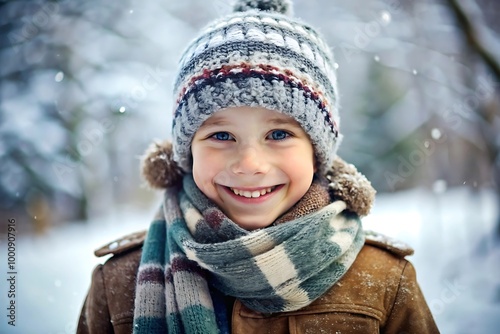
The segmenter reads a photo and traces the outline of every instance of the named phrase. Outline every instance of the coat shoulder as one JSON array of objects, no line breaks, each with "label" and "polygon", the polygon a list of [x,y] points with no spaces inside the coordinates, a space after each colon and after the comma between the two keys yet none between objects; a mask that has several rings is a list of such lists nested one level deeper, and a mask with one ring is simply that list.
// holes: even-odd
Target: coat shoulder
[{"label": "coat shoulder", "polygon": [[134,313],[134,300],[137,274],[142,252],[142,247],[146,234],[146,230],[129,234],[110,242],[96,250],[94,254],[98,257],[113,255],[96,267],[93,272],[92,281],[80,318],[77,333],[132,333],[132,328]]},{"label": "coat shoulder", "polygon": [[372,231],[365,231],[365,244],[376,247],[383,250],[387,251],[392,254],[402,258],[413,254],[414,250],[410,246],[403,242],[380,233]]},{"label": "coat shoulder", "polygon": [[121,254],[140,248],[143,244],[147,234],[147,230],[143,230],[129,234],[112,241],[97,249],[94,253],[97,257],[102,257],[111,254],[115,256]]}]

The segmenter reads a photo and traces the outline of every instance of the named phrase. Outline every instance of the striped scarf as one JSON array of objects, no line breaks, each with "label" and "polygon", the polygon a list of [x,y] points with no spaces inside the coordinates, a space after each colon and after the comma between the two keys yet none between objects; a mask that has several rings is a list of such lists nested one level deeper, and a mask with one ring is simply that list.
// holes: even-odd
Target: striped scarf
[{"label": "striped scarf", "polygon": [[364,237],[359,216],[346,210],[344,201],[336,201],[314,212],[296,218],[285,223],[254,231],[246,231],[234,223],[197,188],[191,175],[185,175],[182,190],[171,188],[166,190],[162,206],[150,227],[143,248],[136,288],[134,322],[134,333],[230,333],[223,294],[233,296],[251,309],[264,313],[286,312],[303,308],[322,295],[341,278],[354,261],[364,242]]}]

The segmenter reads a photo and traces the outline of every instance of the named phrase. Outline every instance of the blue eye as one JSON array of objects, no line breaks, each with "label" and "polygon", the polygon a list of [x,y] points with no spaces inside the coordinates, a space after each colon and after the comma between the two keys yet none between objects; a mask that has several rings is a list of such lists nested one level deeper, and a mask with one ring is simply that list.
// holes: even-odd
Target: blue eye
[{"label": "blue eye", "polygon": [[217,140],[224,141],[230,140],[232,138],[230,134],[226,132],[218,132],[214,134],[213,133],[212,137]]},{"label": "blue eye", "polygon": [[282,130],[274,130],[270,135],[273,140],[283,140],[290,136],[286,131]]}]

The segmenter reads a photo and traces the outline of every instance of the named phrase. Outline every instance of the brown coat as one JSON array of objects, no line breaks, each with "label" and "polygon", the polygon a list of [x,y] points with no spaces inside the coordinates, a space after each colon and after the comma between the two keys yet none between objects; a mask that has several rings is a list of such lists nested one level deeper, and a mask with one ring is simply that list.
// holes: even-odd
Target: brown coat
[{"label": "brown coat", "polygon": [[[232,314],[232,333],[238,334],[263,333],[283,334],[288,333],[364,333],[415,333],[422,334],[439,333],[425,300],[416,281],[415,270],[411,263],[403,258],[412,252],[386,242],[368,239],[354,263],[341,280],[321,297],[308,306],[298,311],[270,315],[257,313],[247,308],[238,301],[234,303]],[[136,273],[139,265],[145,233],[136,233],[108,245],[96,251],[96,255],[101,256],[115,254],[103,265],[97,266],[93,273],[91,286],[80,316],[77,333],[81,334],[132,333]]]}]

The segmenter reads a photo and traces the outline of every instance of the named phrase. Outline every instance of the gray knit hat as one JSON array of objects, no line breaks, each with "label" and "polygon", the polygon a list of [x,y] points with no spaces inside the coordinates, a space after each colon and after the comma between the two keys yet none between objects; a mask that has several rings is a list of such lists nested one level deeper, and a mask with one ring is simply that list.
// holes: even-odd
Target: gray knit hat
[{"label": "gray knit hat", "polygon": [[291,2],[283,0],[238,0],[234,6],[234,12],[210,24],[188,47],[182,56],[174,87],[173,148],[173,158],[183,170],[189,172],[192,166],[191,143],[195,133],[206,119],[220,109],[239,106],[259,106],[280,112],[294,118],[311,138],[320,172],[325,172],[331,165],[341,138],[339,133],[338,96],[333,56],[326,43],[313,28],[290,16],[292,12]]}]

